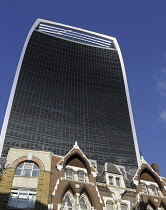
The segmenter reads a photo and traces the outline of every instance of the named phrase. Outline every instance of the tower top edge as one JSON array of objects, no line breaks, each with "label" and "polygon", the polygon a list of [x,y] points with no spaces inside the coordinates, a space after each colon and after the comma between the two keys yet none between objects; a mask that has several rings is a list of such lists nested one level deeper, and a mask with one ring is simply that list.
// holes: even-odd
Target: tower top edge
[{"label": "tower top edge", "polygon": [[57,22],[47,20],[40,18],[38,18],[34,23],[31,29],[33,28],[33,30],[38,29],[41,24],[42,26],[42,24],[47,27],[59,27],[69,31],[70,30],[75,31],[77,33],[82,33],[90,36],[94,36],[98,38],[98,39],[102,39],[106,41],[106,42],[110,42],[108,41],[115,43],[117,42],[117,39],[114,37],[110,36],[95,32],[88,30],[83,29],[81,28],[68,25],[59,23]]}]

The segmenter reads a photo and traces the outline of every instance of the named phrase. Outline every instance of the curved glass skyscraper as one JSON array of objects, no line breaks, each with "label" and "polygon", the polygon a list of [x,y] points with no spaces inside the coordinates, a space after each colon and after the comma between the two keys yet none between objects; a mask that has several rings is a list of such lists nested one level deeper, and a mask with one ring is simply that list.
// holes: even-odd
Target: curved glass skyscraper
[{"label": "curved glass skyscraper", "polygon": [[136,166],[139,161],[139,153],[132,114],[126,77],[124,66],[120,50],[117,42],[115,38],[73,27],[49,21],[38,19],[32,27],[29,33],[24,46],[18,66],[10,97],[1,134],[1,142],[2,156],[6,156],[9,148],[13,147],[35,149],[52,151],[56,154],[65,155],[76,140],[79,146],[89,159],[97,160],[100,165],[106,162],[112,162],[119,165],[125,165],[127,168]]}]

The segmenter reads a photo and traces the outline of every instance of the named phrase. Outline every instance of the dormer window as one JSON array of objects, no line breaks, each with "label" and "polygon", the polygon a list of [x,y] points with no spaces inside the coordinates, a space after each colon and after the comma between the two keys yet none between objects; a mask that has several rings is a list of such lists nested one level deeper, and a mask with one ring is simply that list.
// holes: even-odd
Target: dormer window
[{"label": "dormer window", "polygon": [[66,172],[66,178],[69,179],[73,179],[73,170],[69,169],[67,169]]},{"label": "dormer window", "polygon": [[116,177],[116,186],[119,186],[120,188],[120,178]]},{"label": "dormer window", "polygon": [[121,210],[127,210],[128,209],[126,205],[125,204],[121,204]]},{"label": "dormer window", "polygon": [[113,178],[112,176],[109,176],[109,183],[110,185],[114,185]]},{"label": "dormer window", "polygon": [[150,189],[151,189],[154,195],[158,196],[158,193],[156,187],[154,185],[150,185]]},{"label": "dormer window", "polygon": [[122,186],[121,179],[120,177],[114,176],[108,176],[108,181],[109,185],[113,185],[119,187],[121,187]]},{"label": "dormer window", "polygon": [[111,201],[107,201],[106,205],[106,209],[109,210],[113,210],[114,208],[113,207],[113,203]]},{"label": "dormer window", "polygon": [[77,174],[78,176],[78,180],[84,182],[85,180],[85,176],[84,172],[80,171],[79,170]]}]

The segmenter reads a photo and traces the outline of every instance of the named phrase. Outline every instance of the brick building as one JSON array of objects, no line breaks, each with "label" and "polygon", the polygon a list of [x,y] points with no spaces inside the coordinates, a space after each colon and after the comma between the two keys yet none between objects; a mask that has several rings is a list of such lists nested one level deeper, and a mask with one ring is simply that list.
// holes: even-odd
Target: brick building
[{"label": "brick building", "polygon": [[57,156],[51,152],[11,148],[8,154],[7,158],[1,178],[0,185],[0,209],[15,209],[66,210],[73,210],[77,209],[90,210],[131,210],[146,209],[150,210],[159,209],[166,209],[166,179],[160,176],[158,168],[154,163],[151,167],[143,158],[135,176],[126,171],[124,166],[119,166],[111,163],[107,163],[103,166],[99,165],[94,161],[88,160],[77,144],[76,142],[72,149],[64,156]]}]

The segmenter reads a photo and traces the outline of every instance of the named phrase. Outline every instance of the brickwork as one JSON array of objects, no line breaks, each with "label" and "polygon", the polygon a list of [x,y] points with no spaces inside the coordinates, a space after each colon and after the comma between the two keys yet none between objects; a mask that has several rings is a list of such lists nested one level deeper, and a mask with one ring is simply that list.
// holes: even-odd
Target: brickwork
[{"label": "brickwork", "polygon": [[[63,197],[67,191],[72,193],[73,197],[74,197],[79,194],[80,195],[84,194],[89,200],[89,201],[94,208],[98,210],[102,210],[103,209],[101,204],[100,203],[99,195],[96,189],[96,181],[95,177],[90,172],[94,172],[94,168],[90,166],[90,164],[85,157],[79,157],[82,156],[81,152],[77,149],[73,149],[73,151],[70,151],[70,154],[66,155],[67,156],[58,163],[62,165],[62,169],[58,170],[57,166],[58,160],[57,162],[57,158],[55,155],[52,159],[52,171],[50,183],[50,192],[49,203],[53,203],[54,205],[54,210],[57,210],[58,206],[58,204],[62,204]],[[71,165],[75,167],[86,168],[88,172],[86,175],[88,178],[90,183],[86,182],[82,182],[75,180],[69,180],[65,178],[65,170],[66,164],[71,162],[71,158],[78,161],[73,161]],[[75,170],[74,172],[75,176],[77,173]],[[79,159],[77,159],[77,154],[78,156]],[[82,160],[84,162],[80,163]],[[56,185],[56,190],[55,188]]]},{"label": "brickwork", "polygon": [[3,210],[7,209],[7,206],[8,200],[12,186],[13,179],[14,177],[15,169],[13,168],[7,168],[3,170],[3,174],[1,178],[0,185],[0,209],[4,209]]},{"label": "brickwork", "polygon": [[[45,166],[39,158],[33,157],[33,161],[37,160],[40,167],[43,165],[43,170],[46,166],[48,171],[40,170],[36,192],[36,199],[35,210],[48,210],[48,205],[54,209],[52,210],[58,210],[62,205],[64,197],[71,195],[71,200],[75,208],[79,207],[80,200],[84,198],[90,207],[94,207],[94,210],[106,210],[107,201],[113,204],[113,208],[121,209],[121,205],[126,205],[131,210],[146,209],[148,204],[154,208],[161,208],[161,206],[166,210],[166,193],[165,186],[166,188],[165,180],[156,173],[148,164],[144,163],[140,166],[136,174],[127,180],[127,186],[125,181],[128,177],[126,172],[125,180],[123,174],[117,174],[115,171],[116,176],[121,177],[121,185],[119,186],[114,182],[110,185],[107,174],[111,172],[104,171],[99,179],[99,175],[95,177],[97,174],[96,169],[92,167],[92,165],[79,149],[79,147],[72,149],[65,157],[60,157],[55,155],[51,156],[50,161],[45,161]],[[3,174],[0,181],[0,209],[7,210],[7,205],[13,181],[15,170],[15,168],[11,166],[17,166],[20,162],[28,160],[23,156],[21,156],[15,160],[11,158],[12,154],[10,157],[12,163],[10,167],[3,170]],[[67,178],[66,173],[67,168],[68,169],[72,170],[72,176]],[[82,171],[84,175],[84,179],[79,179],[79,171]],[[157,191],[156,195],[152,190],[150,185],[154,185]],[[142,191],[142,181],[145,184],[147,191]],[[7,168],[10,165],[6,164]],[[35,189],[34,186],[30,189]],[[30,177],[27,177],[30,181]],[[28,186],[24,187],[28,189]]]},{"label": "brickwork", "polygon": [[[28,161],[27,155],[26,157],[21,157],[15,161],[14,162],[12,165],[12,167],[16,168],[21,162]],[[43,166],[41,162],[42,161],[38,161],[40,160],[34,157],[33,156],[31,161],[35,162],[38,166],[40,170],[44,170]]]},{"label": "brickwork", "polygon": [[122,203],[124,199],[125,200],[130,201],[130,209],[132,210],[135,205],[136,201],[136,194],[137,196],[136,192],[130,192],[126,190],[126,191],[122,196]]},{"label": "brickwork", "polygon": [[49,192],[50,176],[50,172],[42,172],[42,170],[39,174],[37,190],[36,195],[36,202],[35,209],[38,210],[43,210],[48,209],[48,198]]},{"label": "brickwork", "polygon": [[[165,189],[166,185],[162,180],[158,173],[157,173],[144,161],[136,173],[134,181],[136,181],[137,193],[140,197],[139,201],[141,210],[145,210],[147,206],[148,205],[149,205],[156,209],[161,207],[162,205],[166,207],[166,199],[165,197],[166,193]],[[146,193],[142,191],[141,185],[140,182],[143,182],[145,186],[146,186],[147,191]],[[151,190],[151,185],[156,187],[157,192],[155,195]],[[145,180],[146,182],[145,184],[144,182]]]}]

